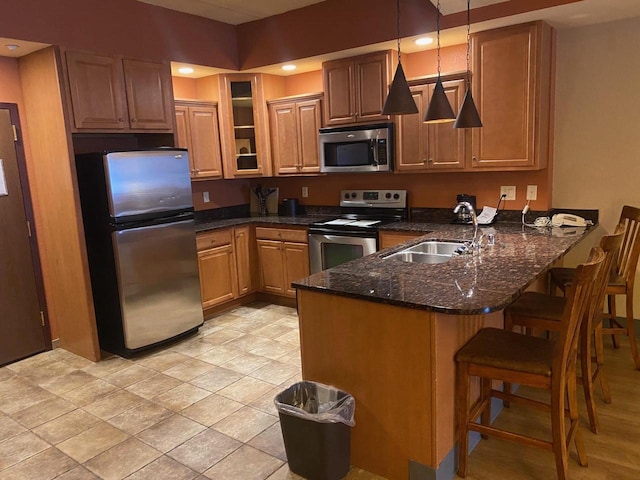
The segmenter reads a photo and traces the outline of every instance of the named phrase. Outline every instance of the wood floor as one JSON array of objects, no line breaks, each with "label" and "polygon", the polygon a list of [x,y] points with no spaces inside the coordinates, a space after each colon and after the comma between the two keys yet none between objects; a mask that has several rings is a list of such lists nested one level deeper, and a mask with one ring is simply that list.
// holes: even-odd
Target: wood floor
[{"label": "wood floor", "polygon": [[[614,350],[609,339],[605,339],[605,371],[610,383],[613,402],[608,405],[604,403],[598,386],[596,397],[600,426],[600,434],[591,433],[581,390],[579,393],[581,430],[587,452],[589,467],[578,466],[574,445],[570,446],[569,475],[572,480],[640,480],[640,372],[634,369],[627,339],[623,337],[621,349]],[[521,480],[551,480],[556,478],[554,462],[551,453],[494,438],[480,442],[469,457],[467,480],[493,480],[498,479]],[[508,409],[504,409],[496,421],[497,426],[550,439],[549,419],[544,414],[515,405]],[[532,392],[531,398],[542,398],[535,390],[521,388],[519,392]]]}]

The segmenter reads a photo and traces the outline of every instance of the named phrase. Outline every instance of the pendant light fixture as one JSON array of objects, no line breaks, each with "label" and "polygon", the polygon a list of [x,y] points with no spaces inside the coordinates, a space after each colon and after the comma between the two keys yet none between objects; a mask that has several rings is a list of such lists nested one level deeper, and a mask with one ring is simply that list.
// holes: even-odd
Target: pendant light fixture
[{"label": "pendant light fixture", "polygon": [[470,0],[467,0],[467,45],[466,60],[467,64],[466,85],[466,91],[463,103],[454,124],[454,128],[475,128],[482,127],[483,125],[472,97],[470,71]]},{"label": "pendant light fixture", "polygon": [[398,63],[396,71],[386,100],[382,112],[383,115],[401,115],[418,113],[418,109],[410,91],[403,69],[401,62],[400,39],[400,0],[397,0],[397,35]]},{"label": "pendant light fixture", "polygon": [[424,120],[425,123],[439,123],[452,122],[456,118],[447,97],[441,80],[440,69],[440,1],[438,0],[437,5],[437,67],[438,77]]}]

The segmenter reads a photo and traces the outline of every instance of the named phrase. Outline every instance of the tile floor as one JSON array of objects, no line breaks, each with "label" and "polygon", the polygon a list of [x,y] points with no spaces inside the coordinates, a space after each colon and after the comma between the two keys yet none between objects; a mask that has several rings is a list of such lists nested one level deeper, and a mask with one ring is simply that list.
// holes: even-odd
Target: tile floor
[{"label": "tile floor", "polygon": [[[96,364],[61,349],[43,353],[0,369],[0,479],[121,480],[168,479],[281,480],[302,478],[289,472],[276,410],[273,404],[275,395],[301,378],[297,316],[294,309],[275,305],[255,303],[208,320],[197,335],[147,355],[131,360],[115,356]],[[381,478],[353,467],[347,478],[368,480]]]}]

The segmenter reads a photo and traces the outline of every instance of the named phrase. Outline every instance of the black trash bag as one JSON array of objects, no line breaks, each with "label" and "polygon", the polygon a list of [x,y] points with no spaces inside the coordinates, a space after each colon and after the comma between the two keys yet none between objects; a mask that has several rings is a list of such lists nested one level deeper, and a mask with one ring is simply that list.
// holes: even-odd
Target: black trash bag
[{"label": "black trash bag", "polygon": [[277,411],[301,418],[322,423],[342,423],[351,427],[355,425],[354,417],[355,409],[355,399],[347,393],[339,390],[334,387],[311,381],[304,381],[294,384],[276,396],[274,400]]}]

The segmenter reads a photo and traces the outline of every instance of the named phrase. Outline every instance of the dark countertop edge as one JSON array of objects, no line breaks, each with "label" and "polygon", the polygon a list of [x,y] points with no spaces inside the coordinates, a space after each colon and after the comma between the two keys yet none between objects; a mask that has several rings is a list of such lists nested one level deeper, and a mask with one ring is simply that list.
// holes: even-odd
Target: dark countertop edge
[{"label": "dark countertop edge", "polygon": [[302,226],[307,226],[328,217],[326,216],[301,216],[289,217],[273,215],[274,216],[259,216],[245,217],[226,219],[196,221],[195,226],[196,233],[201,233],[229,227],[253,224],[268,224],[279,225]]},{"label": "dark countertop edge", "polygon": [[[487,307],[480,309],[458,309],[434,306],[385,298],[373,296],[369,296],[365,294],[350,292],[319,287],[315,287],[293,282],[291,285],[297,289],[318,292],[343,297],[351,298],[379,303],[417,310],[429,311],[451,315],[471,315],[486,314],[501,310],[511,303],[520,293],[520,290],[508,301],[504,302],[504,304]],[[534,278],[523,290],[527,288],[535,280]]]},{"label": "dark countertop edge", "polygon": [[[556,262],[563,257],[580,242],[596,230],[598,224],[586,228],[579,240],[573,243],[552,259],[524,284],[509,295],[505,295],[503,299],[490,306],[479,308],[451,308],[441,307],[420,303],[405,301],[343,290],[333,289],[317,285],[310,285],[300,282],[319,274],[314,274],[309,277],[292,282],[291,286],[297,289],[306,290],[346,297],[407,308],[429,311],[451,315],[480,315],[502,310],[544,274]],[[386,255],[401,250],[410,245],[420,243],[426,239],[417,237],[416,239],[384,250]],[[446,240],[447,235],[436,231],[428,230],[424,236],[431,234],[435,238]],[[522,224],[515,223],[508,225],[502,224],[503,227],[516,227]],[[441,224],[423,224],[431,227],[446,226]]]}]

